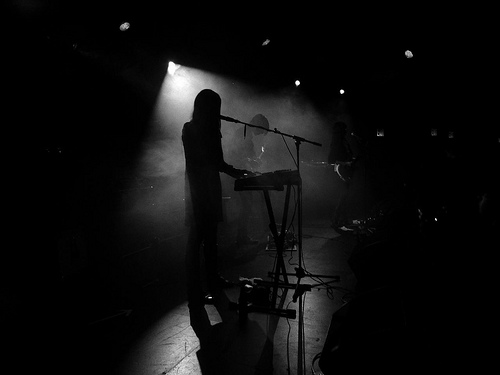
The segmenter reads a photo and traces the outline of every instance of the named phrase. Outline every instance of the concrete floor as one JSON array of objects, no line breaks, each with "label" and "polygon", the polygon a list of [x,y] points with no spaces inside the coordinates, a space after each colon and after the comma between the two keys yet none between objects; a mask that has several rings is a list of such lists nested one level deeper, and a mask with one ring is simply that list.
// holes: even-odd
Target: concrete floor
[{"label": "concrete floor", "polygon": [[[140,247],[133,230],[142,225],[151,230],[152,223],[135,215],[131,223],[122,221],[120,225],[129,230],[120,232],[120,248],[138,249],[114,258],[98,254],[102,258],[87,263],[100,265],[80,273],[74,261],[63,278],[49,278],[50,263],[45,252],[32,252],[33,262],[27,263],[22,253],[4,264],[6,277],[2,287],[2,324],[6,346],[4,364],[11,362],[18,373],[47,370],[54,374],[105,374],[122,375],[167,374],[300,374],[298,366],[303,365],[303,374],[359,373],[378,369],[387,373],[446,372],[469,368],[479,374],[488,363],[493,349],[487,338],[493,336],[492,264],[483,251],[492,237],[482,236],[471,227],[469,231],[439,229],[414,232],[410,220],[399,212],[386,207],[382,215],[371,223],[372,231],[359,231],[355,234],[340,234],[330,227],[329,209],[304,210],[302,238],[303,269],[307,275],[300,281],[313,287],[303,295],[303,361],[298,360],[299,322],[299,300],[293,301],[294,290],[277,289],[283,309],[293,310],[297,317],[293,319],[262,312],[250,312],[243,316],[233,305],[238,303],[240,289],[237,285],[217,295],[216,303],[195,314],[189,312],[186,301],[183,261],[186,234],[182,222],[168,235]],[[235,220],[220,225],[220,266],[225,277],[238,284],[240,277],[268,280],[276,259],[276,251],[266,249],[268,232],[260,219],[253,217],[251,235],[260,242],[251,246],[235,246]],[[284,258],[287,272],[294,274],[298,263],[298,251],[285,251]],[[74,260],[80,247],[77,232],[70,247],[61,244],[58,264],[62,268],[66,248],[70,248]],[[33,240],[33,245],[45,239],[35,236]],[[289,283],[296,283],[297,277],[289,276]],[[295,224],[290,230],[297,235],[298,229]]]},{"label": "concrete floor", "polygon": [[[196,331],[190,324],[190,314],[185,301],[169,309],[142,334],[140,339],[135,341],[118,370],[119,374],[175,374],[179,373],[200,374],[278,374],[297,373],[298,333],[298,303],[292,302],[293,290],[288,291],[283,297],[283,309],[296,310],[296,320],[260,312],[250,312],[245,316],[231,308],[232,303],[238,303],[240,288],[236,286],[225,290],[218,298],[214,306],[206,306],[205,310],[210,323],[210,328],[200,328],[198,333],[202,338],[197,337]],[[339,275],[342,281],[321,285],[317,279],[304,278],[302,283],[318,285],[310,292],[304,296],[304,343],[305,347],[304,364],[309,373],[315,356],[322,351],[333,312],[339,309],[354,291],[355,279],[347,264],[347,258],[352,250],[353,238],[343,239],[325,224],[308,227],[304,242],[304,263],[308,272],[320,275]],[[267,250],[264,240],[260,245],[239,248],[231,246],[223,249],[221,256],[225,277],[237,282],[240,277],[270,279],[267,272],[272,271],[276,252]],[[297,261],[297,250],[284,255],[288,270],[291,274]],[[161,285],[151,285],[150,289],[161,289]],[[196,317],[194,325],[201,321],[204,317]],[[297,279],[289,275],[289,281],[293,282]],[[327,283],[329,278],[322,278]]]}]

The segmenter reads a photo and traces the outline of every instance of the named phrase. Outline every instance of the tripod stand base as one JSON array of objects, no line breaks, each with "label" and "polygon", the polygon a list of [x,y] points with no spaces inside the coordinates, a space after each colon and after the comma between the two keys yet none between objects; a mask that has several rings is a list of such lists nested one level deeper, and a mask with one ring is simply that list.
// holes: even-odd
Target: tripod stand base
[{"label": "tripod stand base", "polygon": [[[298,251],[298,243],[296,235],[292,231],[288,230],[283,239],[282,251]],[[277,251],[278,249],[274,236],[273,237],[272,232],[267,238],[266,251]],[[281,225],[276,225],[277,230],[281,233]]]},{"label": "tripod stand base", "polygon": [[296,311],[292,309],[281,309],[269,307],[254,305],[250,303],[246,304],[230,302],[229,309],[233,311],[238,311],[241,322],[247,319],[248,313],[254,312],[268,314],[286,318],[289,319],[296,319]]},{"label": "tripod stand base", "polygon": [[272,283],[265,282],[260,279],[241,279],[240,293],[238,303],[231,302],[229,306],[230,310],[237,311],[239,312],[240,321],[245,321],[249,312],[253,312],[264,313],[292,319],[296,319],[296,312],[292,309],[285,309],[277,308],[269,302],[269,294],[270,286],[275,285]]}]

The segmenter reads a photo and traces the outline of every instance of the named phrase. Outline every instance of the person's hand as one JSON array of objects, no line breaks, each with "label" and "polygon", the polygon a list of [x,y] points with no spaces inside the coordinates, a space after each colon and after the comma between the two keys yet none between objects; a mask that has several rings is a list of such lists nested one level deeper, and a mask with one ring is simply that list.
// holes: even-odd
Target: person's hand
[{"label": "person's hand", "polygon": [[239,176],[236,178],[241,178],[250,177],[255,175],[257,174],[253,172],[248,170],[242,169],[240,169],[239,172]]},{"label": "person's hand", "polygon": [[245,177],[247,177],[249,172],[246,170],[242,169],[238,169],[234,168],[233,170],[228,173],[231,177],[237,179]]}]

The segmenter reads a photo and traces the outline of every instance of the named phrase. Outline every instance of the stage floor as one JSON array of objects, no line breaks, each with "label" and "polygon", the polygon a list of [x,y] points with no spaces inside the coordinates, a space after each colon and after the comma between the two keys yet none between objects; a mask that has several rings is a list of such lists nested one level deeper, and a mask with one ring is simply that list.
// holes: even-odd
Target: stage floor
[{"label": "stage floor", "polygon": [[[423,247],[391,242],[384,237],[336,233],[327,218],[307,218],[303,222],[302,267],[306,274],[299,283],[312,286],[303,296],[303,362],[298,359],[300,300],[293,301],[294,290],[278,289],[277,296],[283,308],[296,311],[294,319],[263,312],[249,312],[245,315],[234,309],[240,294],[239,285],[226,289],[216,297],[215,304],[204,307],[210,323],[198,329],[196,322],[203,321],[203,314],[191,317],[185,297],[183,258],[185,232],[158,242],[153,256],[145,251],[134,256],[149,257],[149,270],[139,278],[139,263],[123,264],[120,286],[98,285],[90,279],[68,280],[44,295],[28,296],[18,305],[27,307],[4,325],[11,334],[8,355],[20,372],[47,369],[52,373],[133,375],[156,374],[299,374],[298,366],[303,365],[303,374],[329,374],[333,363],[337,373],[379,367],[388,372],[405,373],[415,370],[459,368],[471,364],[475,368],[486,362],[475,358],[485,355],[477,329],[475,309],[465,284],[450,276],[461,272],[447,272],[446,264]],[[234,242],[234,227],[221,225],[220,264],[225,277],[237,284],[240,278],[271,280],[269,274],[274,268],[277,252],[266,249],[268,233],[261,230],[251,235],[260,242],[251,246],[237,246]],[[285,251],[283,260],[288,273],[295,274],[299,259],[298,251]],[[123,269],[135,276],[123,282]],[[289,282],[296,283],[297,277],[289,274]],[[456,296],[464,297],[460,303]]]}]

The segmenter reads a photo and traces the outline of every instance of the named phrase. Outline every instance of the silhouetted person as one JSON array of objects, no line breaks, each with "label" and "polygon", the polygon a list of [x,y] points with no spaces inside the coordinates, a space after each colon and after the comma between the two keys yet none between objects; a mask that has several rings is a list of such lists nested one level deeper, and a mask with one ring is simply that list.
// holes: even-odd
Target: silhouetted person
[{"label": "silhouetted person", "polygon": [[[256,244],[259,241],[252,239],[249,235],[249,222],[252,213],[256,213],[263,201],[260,196],[260,192],[252,191],[240,191],[239,196],[240,202],[237,225],[237,237],[236,241],[238,245]],[[241,147],[236,150],[237,158],[241,159],[244,164],[245,168],[253,172],[258,172],[262,165],[262,157],[265,151],[263,145],[258,151],[254,142],[255,136],[263,134],[266,135],[267,131],[259,128],[249,127],[246,130],[242,128],[241,132],[248,130],[248,134],[242,134],[243,139]],[[261,114],[257,114],[251,119],[250,124],[269,129],[269,123],[266,117]]]},{"label": "silhouetted person", "polygon": [[333,166],[336,178],[339,180],[338,189],[338,202],[334,211],[332,221],[332,225],[336,230],[347,231],[348,219],[348,202],[350,189],[352,170],[354,159],[352,151],[347,138],[347,125],[343,122],[336,122],[334,126],[328,161]]},{"label": "silhouetted person", "polygon": [[229,282],[220,276],[217,265],[217,236],[218,224],[223,218],[221,181],[219,172],[223,172],[235,178],[244,176],[248,171],[235,168],[224,161],[221,143],[220,119],[221,99],[217,93],[208,89],[204,89],[195,97],[193,114],[191,121],[184,124],[182,135],[186,165],[186,223],[190,228],[186,251],[186,261],[188,300],[190,308],[203,305],[212,298],[203,291],[200,247],[203,245],[208,292],[213,294],[218,288],[229,286]]}]

